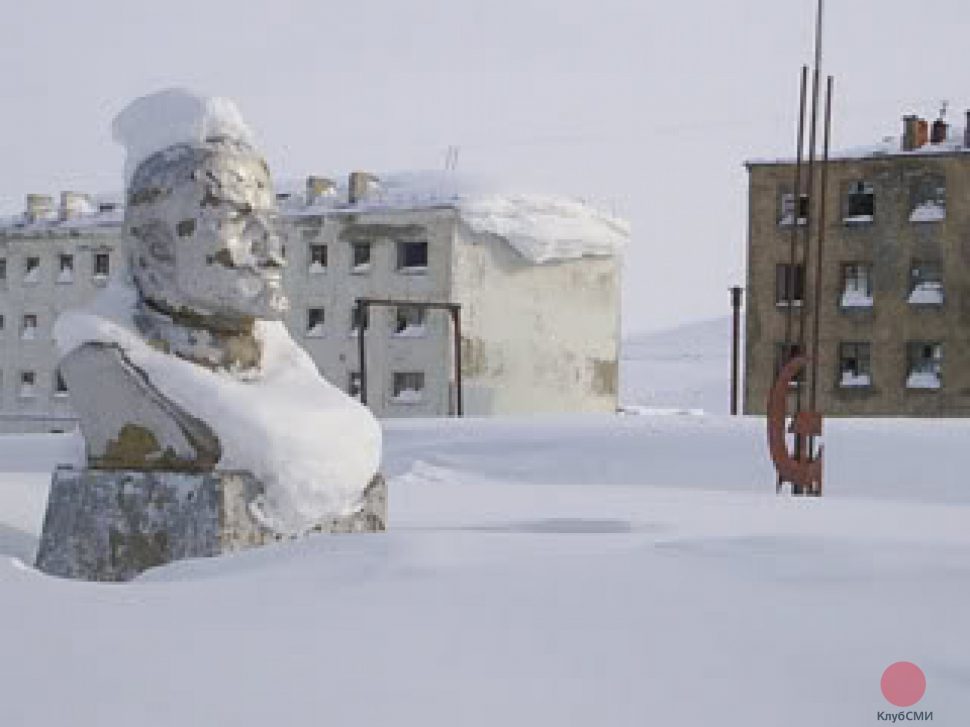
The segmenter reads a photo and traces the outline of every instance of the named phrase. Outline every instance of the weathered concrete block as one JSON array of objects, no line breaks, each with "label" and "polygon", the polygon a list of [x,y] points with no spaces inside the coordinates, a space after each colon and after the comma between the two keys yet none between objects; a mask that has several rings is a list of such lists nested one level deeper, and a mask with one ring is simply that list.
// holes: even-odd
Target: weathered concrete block
[{"label": "weathered concrete block", "polygon": [[[280,537],[260,525],[250,514],[250,505],[262,491],[262,484],[248,472],[218,471],[206,473],[184,473],[119,470],[77,470],[60,468],[54,473],[36,565],[38,569],[52,575],[94,581],[125,581],[154,566],[186,558],[213,556],[277,541]],[[386,529],[386,484],[379,473],[367,489],[361,510],[345,518],[332,520],[313,529],[318,532],[368,532]]]}]

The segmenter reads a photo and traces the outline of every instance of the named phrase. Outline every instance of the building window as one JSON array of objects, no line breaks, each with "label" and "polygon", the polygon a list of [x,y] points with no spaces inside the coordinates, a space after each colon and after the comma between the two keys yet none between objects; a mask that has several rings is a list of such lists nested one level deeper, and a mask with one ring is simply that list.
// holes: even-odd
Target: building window
[{"label": "building window", "polygon": [[403,271],[422,272],[426,271],[428,263],[428,242],[397,242],[397,269]]},{"label": "building window", "polygon": [[[789,226],[793,225],[795,221],[794,198],[794,193],[788,192],[782,194],[781,199],[779,221],[779,225],[784,226]],[[807,222],[809,206],[809,197],[806,193],[799,196],[798,215],[798,225],[803,225]]]},{"label": "building window", "polygon": [[804,268],[803,264],[797,264],[793,267],[789,264],[776,264],[776,306],[786,306],[790,303],[794,306],[802,306],[804,298]]},{"label": "building window", "polygon": [[399,306],[396,310],[396,314],[394,334],[397,337],[419,337],[425,335],[426,331],[425,326],[425,309],[420,306]]},{"label": "building window", "polygon": [[94,253],[94,277],[97,279],[103,279],[108,277],[110,273],[110,258],[108,253]]},{"label": "building window", "polygon": [[371,243],[353,243],[352,250],[352,272],[357,273],[363,273],[370,270],[371,262]]},{"label": "building window", "polygon": [[393,376],[392,401],[399,403],[417,403],[422,401],[425,381],[424,372],[395,372]]},{"label": "building window", "polygon": [[30,256],[25,259],[25,265],[23,282],[32,284],[39,282],[40,268],[40,257]]},{"label": "building window", "polygon": [[842,289],[840,304],[842,308],[869,308],[873,306],[871,272],[871,264],[853,262],[842,264]]},{"label": "building window", "polygon": [[7,262],[5,257],[0,257],[0,283],[5,282],[7,275]]},{"label": "building window", "polygon": [[866,387],[871,385],[870,354],[871,350],[869,343],[841,343],[839,349],[839,387],[851,388]]},{"label": "building window", "polygon": [[0,339],[4,338],[3,337],[5,326],[5,320],[4,315],[0,314]]},{"label": "building window", "polygon": [[944,294],[942,272],[942,267],[939,262],[914,260],[911,265],[910,274],[910,291],[908,302],[914,305],[941,305],[944,301]]},{"label": "building window", "polygon": [[357,333],[360,329],[363,323],[363,330],[367,330],[369,326],[369,306],[362,306],[355,305],[351,310],[351,333]]},{"label": "building window", "polygon": [[844,221],[848,223],[867,223],[874,221],[875,207],[875,198],[873,186],[869,183],[864,181],[857,181],[850,185],[847,196],[846,215]]},{"label": "building window", "polygon": [[59,254],[59,267],[57,279],[56,278],[57,283],[69,283],[73,282],[74,270],[74,256],[70,254]]},{"label": "building window", "polygon": [[310,273],[321,273],[325,272],[328,264],[327,253],[327,245],[314,244],[309,246],[309,253],[310,257],[309,270]]},{"label": "building window", "polygon": [[361,376],[359,371],[350,371],[348,377],[348,384],[347,391],[350,396],[359,399],[361,395]]},{"label": "building window", "polygon": [[21,338],[24,340],[35,340],[37,336],[38,320],[36,314],[24,314],[22,320]]},{"label": "building window", "polygon": [[906,387],[910,389],[939,389],[941,385],[942,353],[942,344],[935,342],[910,342],[908,346],[908,369],[906,383]]},{"label": "building window", "polygon": [[307,320],[306,337],[322,337],[324,334],[325,312],[323,307],[315,307],[307,309]]},{"label": "building window", "polygon": [[36,379],[34,371],[23,371],[21,373],[19,393],[18,393],[21,398],[33,398],[36,394],[36,390],[35,383]]},{"label": "building window", "polygon": [[54,372],[54,397],[64,397],[68,395],[67,385],[59,368]]},{"label": "building window", "polygon": [[917,223],[939,222],[946,218],[946,183],[944,177],[937,175],[929,175],[916,180],[913,184],[911,192],[911,205],[910,222]]},{"label": "building window", "polygon": [[[776,380],[783,367],[793,358],[801,354],[801,348],[798,343],[792,343],[786,344],[782,342],[775,344],[774,380]],[[803,368],[790,383],[790,387],[795,388],[805,381],[805,369]]]}]

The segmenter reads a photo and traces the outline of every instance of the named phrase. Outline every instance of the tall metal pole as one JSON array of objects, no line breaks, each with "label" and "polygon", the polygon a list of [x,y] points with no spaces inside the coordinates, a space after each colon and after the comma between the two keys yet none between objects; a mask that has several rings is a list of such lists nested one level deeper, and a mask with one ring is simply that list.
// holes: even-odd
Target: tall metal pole
[{"label": "tall metal pole", "polygon": [[733,317],[732,334],[731,384],[730,413],[735,417],[738,413],[739,348],[740,342],[740,312],[743,288],[739,286],[730,287]]},{"label": "tall metal pole", "polygon": [[368,309],[365,301],[361,299],[357,299],[356,304],[358,320],[358,329],[357,333],[358,343],[359,373],[360,397],[360,401],[363,405],[367,405],[367,385],[366,362],[364,331],[365,327],[364,322],[366,319]]},{"label": "tall metal pole", "polygon": [[788,295],[786,317],[785,338],[786,350],[783,355],[789,356],[792,342],[792,327],[797,241],[800,215],[801,183],[801,173],[804,145],[804,133],[806,106],[808,66],[803,64],[801,76],[799,113],[797,137],[796,163],[793,190],[793,218],[791,231],[789,265],[786,279],[786,283]]},{"label": "tall metal pole", "polygon": [[456,391],[456,412],[458,417],[462,417],[464,412],[463,407],[462,363],[461,340],[461,315],[460,308],[456,306],[451,309],[454,331],[454,347],[455,369]]},{"label": "tall metal pole", "polygon": [[825,238],[826,234],[826,215],[825,200],[827,191],[828,171],[828,162],[831,138],[831,119],[833,88],[834,84],[833,77],[829,75],[827,82],[823,152],[823,162],[821,172],[821,180],[818,239],[818,248],[816,257],[815,286],[813,309],[813,327],[811,353],[811,383],[809,405],[810,411],[816,411],[817,387],[819,360],[819,342],[820,310],[822,287],[821,281]]}]

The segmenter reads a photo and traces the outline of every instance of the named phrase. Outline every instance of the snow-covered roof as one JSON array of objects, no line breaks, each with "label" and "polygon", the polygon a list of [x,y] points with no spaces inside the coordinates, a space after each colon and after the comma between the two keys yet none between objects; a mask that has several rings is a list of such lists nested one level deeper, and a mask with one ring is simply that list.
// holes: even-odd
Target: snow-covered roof
[{"label": "snow-covered roof", "polygon": [[[915,157],[946,154],[970,153],[970,149],[965,145],[965,129],[951,127],[948,132],[948,138],[939,144],[927,143],[916,149],[907,151],[903,149],[902,137],[896,136],[887,136],[877,143],[846,148],[830,152],[829,161],[849,161],[873,158],[898,157]],[[756,158],[747,160],[744,165],[748,167],[757,166],[794,164],[796,160],[790,156],[779,158]]]},{"label": "snow-covered roof", "polygon": [[[611,256],[621,252],[629,240],[630,227],[628,222],[584,200],[553,195],[502,191],[500,186],[448,172],[399,172],[381,177],[353,205],[348,202],[347,176],[335,185],[332,192],[308,201],[305,187],[286,180],[278,185],[279,207],[283,218],[296,218],[331,214],[447,208],[454,209],[471,230],[480,234],[494,234],[504,239],[529,261],[538,264],[587,256]],[[86,214],[67,220],[58,219],[56,211],[48,218],[30,222],[23,214],[0,219],[0,231],[41,234],[46,233],[95,231],[122,224],[124,211],[119,195],[97,195]]]}]

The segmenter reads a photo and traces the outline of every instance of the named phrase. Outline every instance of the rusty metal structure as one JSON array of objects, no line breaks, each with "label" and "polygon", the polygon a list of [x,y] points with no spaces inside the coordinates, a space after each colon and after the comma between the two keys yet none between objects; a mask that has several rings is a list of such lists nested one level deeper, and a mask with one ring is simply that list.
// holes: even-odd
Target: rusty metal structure
[{"label": "rusty metal structure", "polygon": [[404,307],[419,308],[423,310],[435,309],[448,311],[453,325],[454,352],[455,402],[455,416],[463,416],[462,356],[461,347],[461,305],[456,303],[433,301],[419,301],[369,298],[362,297],[356,299],[357,319],[359,323],[357,329],[360,383],[360,400],[362,404],[367,405],[367,380],[365,332],[369,308],[373,306],[386,307]]},{"label": "rusty metal structure", "polygon": [[[818,190],[815,179],[821,69],[824,0],[818,0],[807,169],[805,173],[807,203],[802,217],[804,143],[806,120],[808,66],[802,66],[795,173],[793,189],[790,258],[785,278],[786,290],[786,315],[785,340],[782,351],[783,361],[769,394],[767,409],[767,433],[769,452],[777,472],[776,491],[780,492],[787,482],[793,495],[821,496],[822,492],[823,448],[818,442],[822,434],[822,415],[817,410],[817,397],[819,334],[819,308],[822,287],[821,279],[826,227],[826,200],[831,132],[833,77],[828,76],[825,103],[824,137]],[[801,269],[803,291],[796,336],[794,322],[796,272]],[[795,389],[795,408],[788,425],[787,403],[792,385]],[[812,329],[809,344],[806,348],[806,320],[810,304],[812,308]],[[807,278],[812,261],[814,265],[814,286],[809,297]],[[814,262],[812,256],[813,220],[818,220]],[[808,386],[807,402],[803,396],[806,382]]]}]

